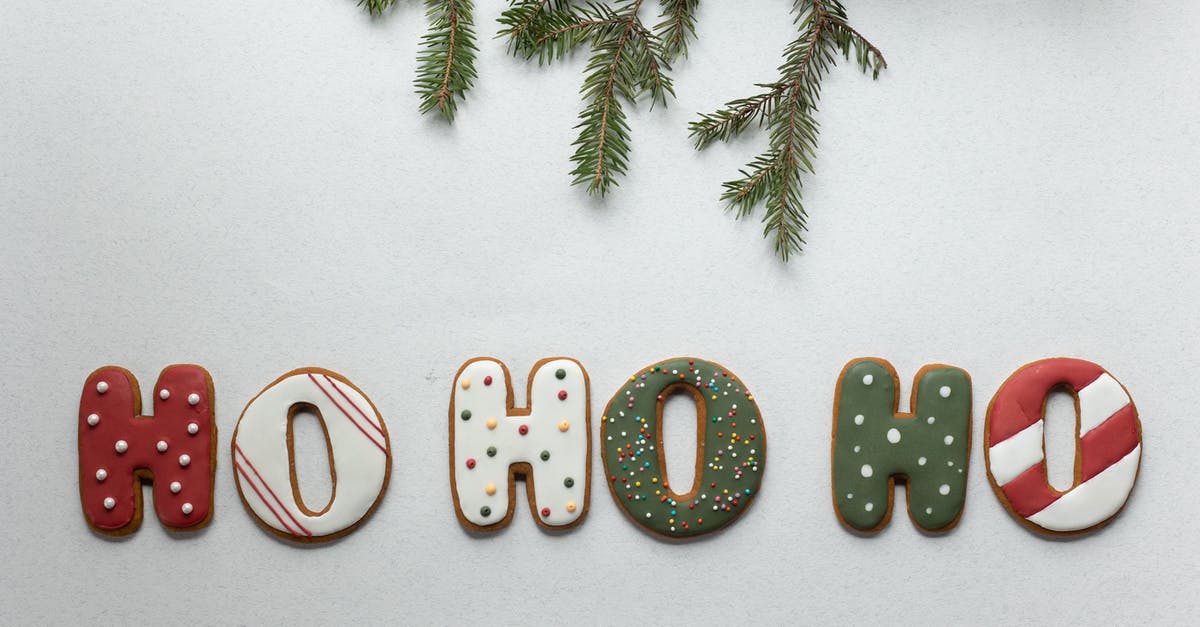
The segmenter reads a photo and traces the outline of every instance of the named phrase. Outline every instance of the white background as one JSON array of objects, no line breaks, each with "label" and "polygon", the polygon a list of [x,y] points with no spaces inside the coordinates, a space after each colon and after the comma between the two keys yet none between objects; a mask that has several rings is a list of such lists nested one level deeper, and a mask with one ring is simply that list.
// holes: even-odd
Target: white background
[{"label": "white background", "polygon": [[[1200,204],[1195,177],[1200,165],[1200,7],[1192,1],[847,2],[852,22],[883,48],[891,67],[874,83],[843,62],[825,82],[818,175],[805,179],[811,231],[806,252],[785,266],[774,256],[756,221],[735,222],[718,201],[720,185],[765,145],[762,133],[696,154],[687,139],[686,122],[771,78],[792,32],[786,0],[702,3],[698,43],[675,69],[677,102],[633,115],[634,155],[620,189],[600,203],[567,184],[584,54],[548,69],[509,58],[492,34],[503,2],[479,2],[480,78],[453,127],[418,113],[411,83],[424,18],[415,1],[373,21],[347,0],[276,2],[150,2],[0,3],[0,343],[3,359],[0,623],[364,621],[374,623],[720,623],[1181,622],[1200,611],[1196,483]],[[591,373],[594,420],[625,377],[657,359],[688,353],[721,362],[746,379],[763,410],[771,447],[763,493],[745,517],[723,534],[681,546],[657,541],[626,521],[606,491],[597,454],[590,516],[564,537],[542,533],[523,508],[506,531],[479,540],[455,521],[446,470],[446,412],[451,378],[462,361],[484,353],[507,361],[522,397],[527,369],[543,355],[577,356]],[[1075,541],[1041,540],[1011,519],[991,493],[983,467],[982,428],[986,404],[1006,375],[1028,361],[1062,354],[1102,363],[1132,391],[1145,431],[1141,477],[1124,513],[1103,531]],[[228,440],[247,400],[282,373],[305,364],[335,369],[365,389],[389,423],[395,459],[391,485],[373,519],[332,545],[300,549],[262,532],[238,501],[228,456]],[[891,359],[903,379],[905,406],[912,375],[926,362],[966,367],[975,382],[974,429],[967,509],[960,525],[946,537],[924,537],[901,512],[873,539],[841,529],[829,499],[829,435],[835,378],[845,361],[866,354]],[[128,541],[108,541],[88,531],[78,504],[75,422],[80,386],[92,369],[113,362],[134,371],[147,389],[163,365],[202,363],[215,379],[221,445],[214,522],[201,533],[173,538],[151,514]],[[1051,473],[1059,483],[1070,476],[1071,403],[1057,397],[1050,405]],[[682,474],[689,467],[686,431],[669,427],[668,455]],[[325,493],[311,456],[301,463],[306,489]]]}]

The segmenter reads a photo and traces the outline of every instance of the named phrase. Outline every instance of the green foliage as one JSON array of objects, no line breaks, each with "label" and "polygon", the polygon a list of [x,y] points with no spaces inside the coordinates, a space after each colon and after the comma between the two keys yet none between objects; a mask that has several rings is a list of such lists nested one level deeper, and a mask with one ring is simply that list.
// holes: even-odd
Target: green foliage
[{"label": "green foliage", "polygon": [[477,77],[475,61],[478,50],[475,41],[476,37],[473,28],[473,2],[469,0],[426,0],[426,14],[430,24],[429,31],[422,38],[422,49],[418,56],[418,69],[414,84],[421,99],[420,112],[425,113],[436,109],[447,121],[452,122],[456,113],[458,100],[462,99]]},{"label": "green foliage", "polygon": [[389,8],[395,4],[396,0],[358,0],[358,6],[365,8],[371,15],[376,16],[381,14],[384,10]]},{"label": "green foliage", "polygon": [[785,261],[805,244],[802,234],[808,228],[801,194],[803,173],[812,174],[819,127],[814,117],[822,81],[839,54],[848,60],[852,53],[859,68],[876,78],[886,64],[880,51],[847,24],[845,9],[839,0],[795,0],[793,8],[800,33],[797,39],[786,47],[778,81],[757,85],[765,91],[752,96],[731,101],[714,113],[705,114],[690,124],[691,137],[697,148],[702,149],[715,141],[727,141],[739,135],[752,125],[765,126],[768,132],[768,148],[741,171],[742,178],[724,183],[722,198],[740,219],[752,214],[757,206],[764,205],[764,237],[773,237],[775,250]]},{"label": "green foliage", "polygon": [[669,60],[685,51],[687,39],[694,35],[693,12],[698,0],[675,2],[663,0],[665,21],[651,29],[643,21],[641,11],[644,0],[620,0],[609,5],[593,2],[578,4],[563,0],[514,0],[502,16],[499,36],[508,37],[511,54],[528,59],[537,58],[540,65],[564,58],[584,43],[590,43],[591,53],[585,69],[581,94],[585,104],[576,127],[579,133],[573,144],[573,184],[585,185],[589,193],[604,196],[627,171],[631,140],[626,108],[647,100],[651,109],[656,105],[666,106],[668,96],[674,97]]},{"label": "green foliage", "polygon": [[695,12],[700,0],[659,0],[663,10],[661,17],[662,21],[655,26],[655,31],[661,39],[666,58],[672,62],[681,56],[687,57],[688,41],[696,37],[695,22]]},{"label": "green foliage", "polygon": [[[659,22],[648,28],[641,13],[645,0],[511,0],[501,16],[498,37],[505,38],[511,55],[545,64],[564,59],[586,43],[591,47],[580,92],[583,100],[572,159],[573,184],[585,186],[589,193],[603,196],[612,190],[627,171],[632,143],[626,109],[644,103],[651,109],[675,97],[669,64],[688,54],[688,43],[696,37],[696,13],[700,0],[659,0]],[[841,55],[875,78],[887,66],[880,51],[849,25],[841,0],[792,0],[798,37],[785,48],[778,80],[757,85],[761,92],[731,101],[715,112],[703,114],[688,126],[697,150],[717,141],[729,141],[754,126],[768,130],[767,149],[741,170],[741,178],[724,183],[722,199],[739,219],[752,215],[758,206],[764,206],[764,237],[773,238],[776,252],[785,260],[802,249],[807,216],[802,201],[803,174],[812,174],[819,128],[814,116],[823,78]],[[472,0],[425,0],[430,30],[423,36],[415,85],[423,113],[436,110],[448,121],[453,121],[459,102],[476,81],[476,45]],[[358,0],[359,5],[375,16],[394,5],[397,0]]]}]

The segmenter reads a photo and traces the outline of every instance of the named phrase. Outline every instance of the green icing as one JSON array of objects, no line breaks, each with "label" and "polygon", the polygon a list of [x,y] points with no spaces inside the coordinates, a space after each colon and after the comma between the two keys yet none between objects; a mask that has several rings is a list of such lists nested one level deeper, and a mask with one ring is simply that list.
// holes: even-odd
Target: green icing
[{"label": "green icing", "polygon": [[919,527],[928,531],[944,530],[955,523],[964,506],[970,435],[971,385],[966,371],[951,367],[927,368],[916,381],[912,418],[896,416],[897,379],[887,362],[865,359],[848,365],[839,383],[840,394],[834,420],[833,481],[835,506],[840,516],[849,526],[862,531],[877,530],[888,515],[889,479],[896,475],[906,475],[910,516]]},{"label": "green icing", "polygon": [[[673,537],[693,537],[716,531],[735,520],[758,492],[765,463],[766,441],[761,417],[752,395],[735,375],[712,363],[697,359],[680,358],[656,364],[631,376],[608,403],[601,425],[601,444],[606,473],[614,499],[634,521],[653,532]],[[703,447],[696,452],[701,461],[694,495],[672,490],[667,483],[661,455],[662,448],[660,420],[662,405],[670,390],[693,390],[702,421],[698,426],[698,437]]]}]

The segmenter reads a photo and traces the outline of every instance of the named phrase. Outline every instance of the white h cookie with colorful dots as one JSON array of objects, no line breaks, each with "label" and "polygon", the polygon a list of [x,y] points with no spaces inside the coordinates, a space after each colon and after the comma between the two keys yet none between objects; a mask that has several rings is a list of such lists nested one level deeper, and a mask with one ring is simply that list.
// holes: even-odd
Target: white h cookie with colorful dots
[{"label": "white h cookie with colorful dots", "polygon": [[527,482],[526,493],[537,524],[550,528],[566,528],[579,523],[586,514],[590,489],[590,437],[589,382],[582,365],[570,358],[546,358],[534,365],[529,377],[527,409],[515,409],[510,376],[503,362],[489,358],[478,358],[465,363],[455,377],[449,415],[451,479],[457,517],[464,526],[477,530],[496,530],[508,525],[514,513],[516,500],[516,480],[519,476]]}]

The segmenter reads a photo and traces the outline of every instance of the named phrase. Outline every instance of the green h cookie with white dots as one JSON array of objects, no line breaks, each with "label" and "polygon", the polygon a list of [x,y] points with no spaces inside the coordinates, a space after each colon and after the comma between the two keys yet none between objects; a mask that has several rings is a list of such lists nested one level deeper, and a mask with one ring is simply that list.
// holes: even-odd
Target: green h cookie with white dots
[{"label": "green h cookie with white dots", "polygon": [[832,454],[832,497],[839,521],[856,531],[875,532],[886,526],[891,518],[895,478],[905,481],[909,515],[915,525],[928,532],[947,531],[957,523],[963,510],[969,459],[971,408],[971,380],[964,370],[946,365],[926,365],[917,373],[910,403],[913,414],[897,414],[900,382],[891,364],[882,359],[864,358],[848,362],[838,379],[834,410]]}]

